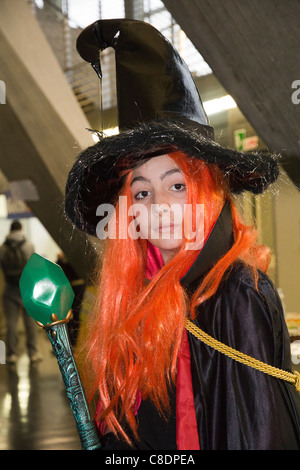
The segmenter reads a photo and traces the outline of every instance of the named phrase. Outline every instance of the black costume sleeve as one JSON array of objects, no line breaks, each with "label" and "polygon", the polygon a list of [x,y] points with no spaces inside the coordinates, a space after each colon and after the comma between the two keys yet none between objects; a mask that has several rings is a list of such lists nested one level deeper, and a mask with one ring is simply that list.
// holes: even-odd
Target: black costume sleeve
[{"label": "black costume sleeve", "polygon": [[[299,438],[286,390],[286,385],[279,380],[231,359],[202,343],[196,338],[189,335],[194,396],[201,449],[299,449]],[[217,293],[199,307],[196,324],[207,333],[226,344],[242,352],[276,367],[291,370],[289,338],[279,297],[269,277],[259,272],[258,290],[256,290],[253,277],[245,266],[238,264],[221,284]]]}]

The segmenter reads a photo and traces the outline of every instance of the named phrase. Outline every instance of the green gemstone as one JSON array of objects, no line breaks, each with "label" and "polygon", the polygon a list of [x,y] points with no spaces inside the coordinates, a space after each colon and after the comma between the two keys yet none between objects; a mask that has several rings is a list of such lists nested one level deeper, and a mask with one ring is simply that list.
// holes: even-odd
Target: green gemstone
[{"label": "green gemstone", "polygon": [[60,266],[35,253],[30,258],[25,267],[22,274],[19,285],[24,306],[28,314],[37,321],[45,325],[52,323],[51,315],[55,314],[58,320],[64,320],[72,306],[74,298],[74,294],[70,284],[66,276]]}]

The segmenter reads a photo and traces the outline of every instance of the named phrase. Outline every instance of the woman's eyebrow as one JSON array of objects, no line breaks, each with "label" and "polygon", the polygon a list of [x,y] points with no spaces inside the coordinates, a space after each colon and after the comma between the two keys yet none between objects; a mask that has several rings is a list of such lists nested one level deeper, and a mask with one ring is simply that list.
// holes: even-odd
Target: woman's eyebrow
[{"label": "woman's eyebrow", "polygon": [[134,177],[131,182],[130,186],[132,186],[135,181],[145,181],[150,183],[152,182],[148,179],[142,176],[136,176],[138,177]]},{"label": "woman's eyebrow", "polygon": [[[170,170],[169,170],[164,173],[160,176],[160,180],[162,181],[166,176],[172,175],[172,174],[177,172],[181,173],[181,171],[179,168],[175,168]],[[133,183],[137,181],[145,181],[150,183],[152,182],[148,179],[142,176],[137,176],[133,178],[131,182],[131,187]]]},{"label": "woman's eyebrow", "polygon": [[177,172],[181,173],[181,170],[179,168],[176,168],[169,170],[164,173],[160,176],[161,181],[167,176],[172,175],[172,174]]}]

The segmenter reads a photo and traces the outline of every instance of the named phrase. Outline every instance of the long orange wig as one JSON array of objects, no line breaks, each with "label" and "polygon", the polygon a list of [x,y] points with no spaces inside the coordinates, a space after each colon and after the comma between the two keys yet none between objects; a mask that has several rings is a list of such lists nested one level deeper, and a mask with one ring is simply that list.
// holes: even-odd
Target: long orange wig
[{"label": "long orange wig", "polygon": [[[217,167],[195,158],[191,158],[180,152],[169,154],[181,170],[186,180],[187,196],[187,204],[194,208],[196,204],[204,204],[204,240],[208,236],[222,209],[226,199],[230,200],[232,213],[234,232],[234,244],[222,259],[212,268],[190,299],[179,281],[190,267],[199,253],[199,250],[186,250],[188,240],[184,239],[181,248],[171,261],[162,267],[149,284],[144,283],[147,257],[147,240],[129,238],[123,239],[107,239],[100,272],[96,281],[99,287],[96,302],[85,329],[81,332],[76,357],[88,402],[97,394],[100,405],[96,420],[106,424],[110,430],[129,441],[125,428],[129,429],[137,437],[137,425],[135,415],[135,408],[137,397],[150,399],[161,413],[167,415],[169,408],[168,390],[171,385],[175,383],[177,358],[181,342],[185,318],[189,316],[195,318],[198,306],[215,293],[225,272],[237,259],[241,259],[251,267],[255,276],[257,267],[266,271],[270,258],[269,250],[256,244],[257,234],[255,229],[244,225],[229,195],[224,177]],[[131,200],[130,184],[132,171],[128,171],[120,194]],[[117,203],[116,210],[116,218],[117,222],[119,208]]]}]

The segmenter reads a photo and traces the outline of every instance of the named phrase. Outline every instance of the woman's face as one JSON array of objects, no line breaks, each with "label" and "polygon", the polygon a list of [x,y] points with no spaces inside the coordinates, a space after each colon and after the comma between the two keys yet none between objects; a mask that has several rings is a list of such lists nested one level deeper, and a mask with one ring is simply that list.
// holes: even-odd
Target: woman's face
[{"label": "woman's face", "polygon": [[182,224],[184,212],[184,206],[187,201],[186,188],[184,176],[175,162],[167,155],[162,155],[157,157],[153,157],[137,168],[133,169],[132,176],[131,189],[133,205],[132,214],[135,218],[135,222],[139,227],[139,232],[141,237],[149,240],[152,244],[160,249],[165,263],[171,259],[181,246],[183,237],[182,230]]}]

